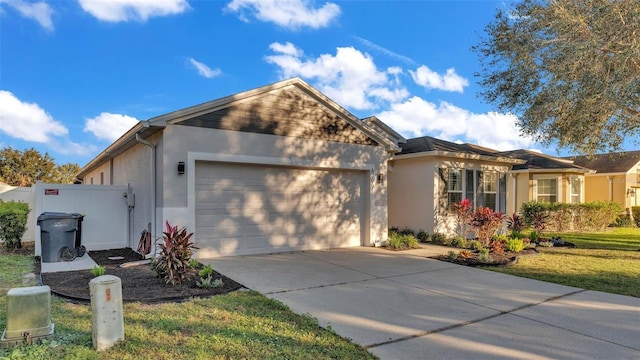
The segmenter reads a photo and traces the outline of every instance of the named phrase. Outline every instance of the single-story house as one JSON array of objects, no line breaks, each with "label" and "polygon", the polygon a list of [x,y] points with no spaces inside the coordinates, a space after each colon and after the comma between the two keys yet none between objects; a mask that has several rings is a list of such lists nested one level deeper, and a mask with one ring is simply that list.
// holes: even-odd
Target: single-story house
[{"label": "single-story house", "polygon": [[139,232],[149,228],[154,239],[161,237],[165,220],[193,231],[198,258],[352,246],[370,246],[386,241],[388,225],[386,173],[388,158],[399,150],[392,131],[375,118],[362,121],[298,77],[176,111],[140,122],[83,167],[77,176],[85,184],[129,185],[136,198],[130,200],[130,246],[135,249]]},{"label": "single-story house", "polygon": [[576,164],[594,170],[594,172],[586,175],[585,182],[585,187],[587,190],[585,196],[585,201],[611,201],[619,203],[623,209],[629,210],[632,206],[640,206],[640,151],[629,151],[625,152],[600,154],[591,157],[583,156],[575,156],[566,158]]},{"label": "single-story house", "polygon": [[457,225],[455,209],[453,205],[465,198],[470,199],[475,207],[484,206],[504,213],[507,209],[507,176],[513,167],[525,163],[525,161],[507,156],[495,150],[471,144],[459,144],[427,136],[407,140],[400,144],[402,151],[393,156],[389,163],[388,184],[389,223],[392,227],[416,229],[422,229],[430,233],[437,232],[451,235],[455,233]]},{"label": "single-story house", "polygon": [[500,152],[504,156],[520,159],[526,162],[514,165],[509,173],[509,180],[507,186],[507,191],[509,198],[507,209],[508,215],[519,211],[523,203],[535,200],[540,201],[570,203],[582,203],[586,201],[585,174],[595,173],[591,169],[578,165],[569,160],[552,156],[529,150],[518,150]]}]

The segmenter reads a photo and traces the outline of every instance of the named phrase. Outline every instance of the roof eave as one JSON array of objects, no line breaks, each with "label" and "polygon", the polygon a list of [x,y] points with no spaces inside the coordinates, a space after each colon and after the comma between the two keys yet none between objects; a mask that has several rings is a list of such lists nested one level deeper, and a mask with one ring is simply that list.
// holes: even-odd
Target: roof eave
[{"label": "roof eave", "polygon": [[415,158],[426,157],[445,157],[463,159],[484,161],[497,162],[508,164],[523,164],[527,162],[525,160],[503,157],[497,157],[484,155],[465,153],[460,152],[438,151],[428,151],[426,152],[420,152],[408,154],[403,154],[394,156],[392,160],[399,160]]},{"label": "roof eave", "polygon": [[80,179],[87,175],[89,172],[103,164],[107,160],[116,156],[117,155],[122,153],[136,144],[136,133],[140,133],[143,138],[145,138],[161,130],[165,127],[158,124],[150,124],[149,121],[140,121],[129,130],[100,153],[93,159],[80,169],[80,171],[76,174],[76,178]]}]

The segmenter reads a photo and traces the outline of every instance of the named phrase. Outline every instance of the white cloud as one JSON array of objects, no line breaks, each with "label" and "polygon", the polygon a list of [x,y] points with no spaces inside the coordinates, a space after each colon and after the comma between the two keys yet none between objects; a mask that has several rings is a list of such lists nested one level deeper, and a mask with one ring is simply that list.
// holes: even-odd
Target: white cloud
[{"label": "white cloud", "polygon": [[0,0],[0,4],[6,4],[12,7],[25,17],[30,18],[38,22],[41,26],[50,31],[54,30],[52,19],[53,10],[45,1],[29,3],[22,0]]},{"label": "white cloud", "polygon": [[299,57],[303,55],[303,51],[295,47],[295,45],[290,42],[286,42],[285,44],[277,43],[277,42],[269,45],[269,48],[273,51],[277,53],[281,53],[285,55],[289,55],[295,57]]},{"label": "white cloud", "polygon": [[210,67],[203,63],[198,61],[193,58],[189,58],[188,60],[191,65],[196,69],[200,75],[206,78],[212,78],[221,75],[222,71],[219,69],[211,69]]},{"label": "white cloud", "polygon": [[390,68],[385,71],[379,71],[370,56],[351,47],[337,48],[336,55],[324,54],[314,59],[303,58],[303,52],[290,43],[283,44],[273,43],[269,47],[278,54],[266,56],[265,60],[280,67],[282,79],[297,76],[315,80],[319,90],[342,105],[356,109],[372,109],[378,107],[380,102],[395,102],[404,100],[409,95],[408,90],[388,78],[398,74],[398,68]]},{"label": "white cloud", "polygon": [[294,30],[303,27],[308,27],[316,29],[328,26],[341,12],[340,7],[333,3],[328,2],[319,8],[313,8],[313,1],[305,0],[233,0],[227,5],[226,9],[234,13],[238,13],[241,20],[248,21],[248,14],[262,21],[272,22],[279,26]]},{"label": "white cloud", "polygon": [[146,21],[149,17],[172,15],[181,13],[189,9],[189,5],[186,0],[78,0],[79,3],[83,10],[89,13],[98,19],[107,22],[117,22],[134,20]]},{"label": "white cloud", "polygon": [[503,114],[495,112],[491,112],[480,114],[474,113],[445,102],[437,104],[425,100],[419,97],[415,96],[401,103],[396,103],[391,106],[390,110],[384,111],[376,115],[382,121],[409,138],[427,135],[446,140],[456,142],[471,143],[499,150],[510,150],[520,148],[529,148],[535,144],[531,138],[523,137],[516,125],[517,117],[511,114]]},{"label": "white cloud", "polygon": [[24,102],[17,98],[13,93],[4,90],[0,90],[0,130],[10,136],[20,139],[41,143],[48,142],[52,136],[61,136],[69,134],[67,128],[60,123],[54,120],[52,116],[35,103]]},{"label": "white cloud", "polygon": [[133,117],[125,115],[104,112],[93,118],[86,118],[84,132],[89,132],[95,135],[97,138],[110,141],[115,141],[135,125],[139,120]]},{"label": "white cloud", "polygon": [[463,93],[465,87],[469,85],[468,80],[455,73],[455,68],[449,68],[443,76],[433,71],[423,64],[415,71],[409,71],[413,79],[417,84],[429,89],[435,89]]}]

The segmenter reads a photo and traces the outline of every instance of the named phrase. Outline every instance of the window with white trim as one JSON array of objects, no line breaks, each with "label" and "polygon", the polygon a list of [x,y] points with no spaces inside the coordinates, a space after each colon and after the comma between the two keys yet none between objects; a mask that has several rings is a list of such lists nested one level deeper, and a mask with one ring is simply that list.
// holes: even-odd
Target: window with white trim
[{"label": "window with white trim", "polygon": [[582,186],[581,182],[581,178],[577,176],[571,176],[569,180],[570,184],[570,203],[581,203],[581,190]]},{"label": "window with white trim", "polygon": [[447,203],[450,209],[454,206],[452,205],[459,202],[462,200],[463,187],[462,172],[460,169],[449,169],[448,173],[447,190]]},{"label": "window with white trim", "polygon": [[553,203],[558,201],[558,196],[557,178],[541,178],[537,180],[537,201],[544,202],[548,202]]},{"label": "window with white trim", "polygon": [[498,185],[497,180],[497,172],[493,171],[484,171],[482,178],[482,205],[489,208],[493,209],[497,209],[496,205]]},{"label": "window with white trim", "polygon": [[465,198],[469,199],[472,203],[474,208],[481,206],[489,207],[495,211],[506,212],[506,174],[495,171],[470,170],[452,169],[440,168],[441,179],[444,183],[443,190],[446,201],[446,205],[449,210],[454,210],[454,204],[459,202]]}]

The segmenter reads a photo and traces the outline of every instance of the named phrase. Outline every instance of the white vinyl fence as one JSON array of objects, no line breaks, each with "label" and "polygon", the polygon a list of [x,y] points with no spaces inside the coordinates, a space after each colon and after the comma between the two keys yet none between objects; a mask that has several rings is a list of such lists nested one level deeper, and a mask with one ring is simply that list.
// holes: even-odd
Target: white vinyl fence
[{"label": "white vinyl fence", "polygon": [[37,217],[45,212],[78,213],[84,215],[81,226],[82,238],[82,244],[89,250],[101,250],[121,248],[129,246],[128,233],[128,209],[126,195],[128,191],[128,186],[84,185],[71,185],[38,183],[30,188],[0,187],[0,198],[6,201],[14,200],[26,202],[31,209],[27,226],[27,231],[22,241],[35,241],[35,255],[41,255],[40,228],[37,224]]}]

